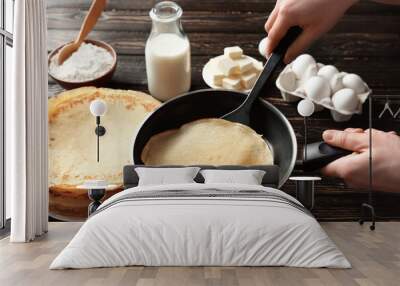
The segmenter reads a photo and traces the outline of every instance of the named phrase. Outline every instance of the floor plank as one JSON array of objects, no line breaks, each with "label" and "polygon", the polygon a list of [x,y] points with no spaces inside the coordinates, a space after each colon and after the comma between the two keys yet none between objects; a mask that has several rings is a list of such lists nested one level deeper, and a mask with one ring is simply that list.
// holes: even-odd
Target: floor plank
[{"label": "floor plank", "polygon": [[323,228],[343,252],[352,264],[353,269],[315,269],[280,267],[128,267],[74,270],[48,270],[49,264],[79,229],[82,223],[50,223],[49,233],[29,244],[10,244],[8,237],[0,241],[0,285],[7,286],[28,285],[33,286],[58,285],[126,285],[147,286],[212,285],[245,286],[278,285],[330,285],[363,286],[378,285],[398,285],[397,277],[400,269],[400,222],[386,222],[378,223],[376,231],[370,231],[367,225],[361,226],[353,222],[334,222],[330,223],[322,223]]}]

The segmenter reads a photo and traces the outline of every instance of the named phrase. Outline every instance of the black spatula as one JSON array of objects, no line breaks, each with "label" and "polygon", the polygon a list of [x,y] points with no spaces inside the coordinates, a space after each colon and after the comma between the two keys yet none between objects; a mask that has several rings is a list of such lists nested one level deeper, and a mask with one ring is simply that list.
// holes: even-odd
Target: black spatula
[{"label": "black spatula", "polygon": [[237,108],[221,117],[223,119],[244,124],[249,126],[250,120],[250,111],[254,101],[257,97],[261,95],[264,88],[268,80],[271,76],[277,67],[282,61],[286,52],[289,47],[296,39],[300,35],[302,31],[301,27],[296,26],[290,28],[285,36],[274,50],[264,67],[253,88],[249,94],[244,102]]}]

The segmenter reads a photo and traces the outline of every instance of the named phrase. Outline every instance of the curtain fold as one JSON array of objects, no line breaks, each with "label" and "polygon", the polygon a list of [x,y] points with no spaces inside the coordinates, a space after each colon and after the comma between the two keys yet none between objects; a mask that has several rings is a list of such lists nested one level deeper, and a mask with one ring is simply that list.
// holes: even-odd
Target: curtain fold
[{"label": "curtain fold", "polygon": [[45,13],[45,0],[17,0],[15,4],[13,61],[14,65],[12,78],[12,94],[6,98],[6,187],[11,189],[11,231],[10,242],[28,242],[47,231],[48,223],[48,185],[47,154],[48,148],[47,121],[47,90],[48,86],[47,79],[47,29]]}]

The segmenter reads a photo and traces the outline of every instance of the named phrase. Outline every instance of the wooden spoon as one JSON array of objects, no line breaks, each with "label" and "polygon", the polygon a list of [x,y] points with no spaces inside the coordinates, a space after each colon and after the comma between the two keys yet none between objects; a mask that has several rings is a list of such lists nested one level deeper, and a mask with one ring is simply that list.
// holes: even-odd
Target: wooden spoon
[{"label": "wooden spoon", "polygon": [[78,49],[87,36],[91,31],[97,22],[97,21],[100,16],[106,5],[106,0],[93,0],[93,1],[88,13],[85,18],[78,36],[74,42],[65,45],[60,51],[58,57],[58,64],[61,65],[64,61],[70,57],[70,55]]}]

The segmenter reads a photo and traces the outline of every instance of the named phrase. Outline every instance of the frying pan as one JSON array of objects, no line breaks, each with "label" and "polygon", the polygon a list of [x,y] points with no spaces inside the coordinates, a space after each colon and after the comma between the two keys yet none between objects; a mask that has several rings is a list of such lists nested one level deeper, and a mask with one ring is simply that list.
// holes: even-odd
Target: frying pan
[{"label": "frying pan", "polygon": [[[297,27],[292,27],[273,53],[264,68],[249,96],[241,92],[229,90],[219,90],[207,89],[190,92],[167,101],[147,117],[137,132],[133,148],[133,164],[143,164],[141,157],[142,152],[146,144],[152,136],[165,131],[178,128],[186,123],[205,118],[223,118],[248,125],[258,133],[262,135],[272,150],[274,158],[274,164],[279,167],[279,188],[283,185],[289,177],[295,166],[297,155],[297,141],[292,126],[283,114],[271,104],[259,97],[265,95],[264,89],[267,85],[268,80],[277,66],[281,63],[283,56],[290,45],[297,37],[302,30]],[[313,154],[313,166],[318,165],[319,145],[315,145],[307,154]],[[329,156],[324,153],[326,162]]]},{"label": "frying pan", "polygon": [[[247,96],[246,94],[229,90],[221,90],[205,89],[187,93],[163,104],[146,119],[138,131],[134,144],[133,155],[134,164],[143,164],[141,157],[142,150],[150,138],[154,135],[167,130],[178,128],[184,124],[202,118],[217,118],[239,107]],[[297,143],[294,131],[291,125],[284,115],[275,107],[271,104],[263,99],[259,98],[254,104],[250,112],[250,122],[249,126],[264,138],[272,149],[274,157],[274,164],[279,165],[280,173],[279,187],[288,179],[294,167],[297,155]]]}]

